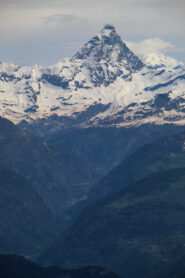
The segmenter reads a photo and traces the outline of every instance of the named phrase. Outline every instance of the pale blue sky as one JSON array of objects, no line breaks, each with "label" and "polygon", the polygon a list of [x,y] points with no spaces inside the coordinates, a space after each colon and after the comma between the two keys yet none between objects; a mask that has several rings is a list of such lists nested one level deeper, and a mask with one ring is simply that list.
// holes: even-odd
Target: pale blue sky
[{"label": "pale blue sky", "polygon": [[[78,49],[101,29],[107,23],[114,24],[118,32],[124,41],[134,42],[138,43],[138,48],[144,51],[160,51],[185,62],[185,0],[90,0],[34,0],[30,1],[26,0],[0,0],[0,61],[9,61],[24,65],[43,64],[47,65],[55,63],[65,57],[72,56]],[[137,48],[137,44],[132,45]]]}]

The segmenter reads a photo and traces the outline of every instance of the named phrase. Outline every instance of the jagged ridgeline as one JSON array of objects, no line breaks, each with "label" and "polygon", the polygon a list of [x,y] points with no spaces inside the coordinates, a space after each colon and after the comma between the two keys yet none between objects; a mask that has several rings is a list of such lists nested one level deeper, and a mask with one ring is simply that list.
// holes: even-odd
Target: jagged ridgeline
[{"label": "jagged ridgeline", "polygon": [[32,67],[19,67],[18,65],[7,63],[0,63],[0,83],[1,91],[0,96],[1,112],[1,116],[6,117],[22,127],[26,128],[35,133],[41,135],[46,135],[58,131],[62,128],[104,126],[102,127],[112,126],[121,127],[136,126],[148,123],[163,124],[168,123],[172,123],[180,125],[184,124],[184,104],[185,94],[184,89],[185,69],[184,64],[179,62],[174,59],[159,53],[153,53],[139,57],[130,50],[117,33],[114,26],[107,24],[100,32],[87,43],[71,58],[67,58],[54,65],[47,67],[36,66]]},{"label": "jagged ridgeline", "polygon": [[[185,64],[159,53],[136,55],[119,36],[114,26],[107,24],[100,32],[91,39],[71,58],[66,58],[54,65],[46,67],[36,65],[32,67],[22,67],[9,63],[0,62],[0,201],[1,207],[0,216],[1,220],[0,231],[0,252],[9,253],[18,253],[41,261],[45,264],[51,263],[71,268],[92,265],[109,267],[124,278],[173,278],[184,273],[184,268],[177,273],[177,266],[181,267],[185,257],[185,204],[185,159],[184,152],[185,132],[155,140],[164,135],[168,135],[184,129],[185,119]],[[0,272],[3,266],[8,276],[24,277],[26,271],[28,277],[49,277],[111,278],[117,276],[106,268],[88,267],[82,270],[64,271],[58,268],[43,268],[19,257],[0,257]],[[12,270],[6,267],[11,264]]]}]

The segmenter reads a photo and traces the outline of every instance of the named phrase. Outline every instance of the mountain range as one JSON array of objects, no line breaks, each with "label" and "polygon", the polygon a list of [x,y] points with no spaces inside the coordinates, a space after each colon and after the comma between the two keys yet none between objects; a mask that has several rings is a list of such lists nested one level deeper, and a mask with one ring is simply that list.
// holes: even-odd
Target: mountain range
[{"label": "mountain range", "polygon": [[124,278],[172,278],[183,277],[185,271],[183,264],[185,257],[185,207],[184,203],[185,193],[185,65],[160,53],[155,53],[136,55],[130,50],[117,33],[113,25],[107,24],[100,32],[86,43],[73,57],[64,59],[55,65],[26,67],[4,62],[0,63],[0,201],[1,208],[0,243],[0,253],[24,255],[45,265],[57,265],[63,267],[42,267],[22,257],[0,255],[0,277],[3,272],[6,277],[59,277],[64,278],[69,277],[116,278],[117,274]]},{"label": "mountain range", "polygon": [[16,126],[7,119],[0,118],[0,193],[1,215],[0,236],[0,253],[17,253],[23,255],[34,257],[38,255],[47,244],[55,237],[57,233],[65,228],[72,220],[71,206],[87,198],[87,194],[94,181],[93,172],[86,162],[63,151],[51,147],[42,139],[34,136]]},{"label": "mountain range", "polygon": [[68,229],[56,239],[54,244],[47,251],[42,257],[41,262],[47,264],[57,264],[63,267],[81,267],[89,264],[102,265],[109,267],[122,277],[127,277],[131,278],[138,277],[146,278],[171,277],[169,273],[177,274],[184,264],[185,252],[185,226],[184,222],[185,208],[184,204],[185,192],[185,170],[184,166],[185,158],[184,148],[185,136],[184,132],[175,135],[171,135],[157,140],[138,149],[117,167],[106,177],[95,186],[90,193],[89,197],[92,203],[85,207],[82,213]]},{"label": "mountain range", "polygon": [[139,57],[132,52],[121,39],[113,25],[107,24],[100,32],[87,43],[71,58],[67,58],[54,65],[47,67],[38,66],[30,67],[21,67],[17,65],[9,63],[0,63],[0,96],[1,116],[9,119],[20,126],[31,130],[35,133],[41,135],[46,135],[57,131],[62,128],[77,127],[107,126],[126,127],[142,125],[148,123],[152,123],[160,125],[167,123],[173,123],[176,125],[184,125],[184,99],[185,68],[184,64],[162,54],[158,53],[144,54]]},{"label": "mountain range", "polygon": [[[1,163],[9,169],[11,169],[24,177],[32,183],[40,194],[45,198],[50,199],[50,206],[56,210],[64,209],[66,206],[70,204],[71,200],[79,197],[78,191],[80,187],[80,195],[83,196],[82,192],[84,187],[84,193],[90,186],[93,179],[93,173],[87,163],[77,157],[74,157],[65,152],[54,148],[50,146],[42,139],[36,137],[17,127],[7,119],[0,118],[0,153]],[[60,201],[58,202],[58,197]]]},{"label": "mountain range", "polygon": [[185,167],[185,132],[183,132],[159,138],[159,139],[149,144],[145,144],[145,145],[139,148],[124,160],[116,167],[105,177],[98,183],[93,187],[89,194],[89,197],[92,201],[106,196],[136,181],[144,178],[153,173],[169,169],[180,168]]}]

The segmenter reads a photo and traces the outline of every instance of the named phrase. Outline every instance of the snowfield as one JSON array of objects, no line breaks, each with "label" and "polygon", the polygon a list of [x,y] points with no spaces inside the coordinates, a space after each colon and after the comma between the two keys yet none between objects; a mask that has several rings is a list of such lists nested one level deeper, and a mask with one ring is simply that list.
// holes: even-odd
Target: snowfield
[{"label": "snowfield", "polygon": [[173,123],[180,125],[185,124],[185,65],[172,58],[159,53],[144,54],[138,58],[122,41],[112,25],[107,25],[78,52],[71,58],[66,58],[54,65],[47,67],[43,67],[36,65],[33,67],[21,67],[17,65],[9,63],[0,63],[0,115],[11,120],[16,124],[25,121],[31,124],[41,119],[47,120],[54,115],[60,117],[77,118],[91,107],[101,107],[80,124],[84,126],[105,125],[115,125],[119,127],[124,126],[140,125],[146,123],[154,123],[158,124]]}]

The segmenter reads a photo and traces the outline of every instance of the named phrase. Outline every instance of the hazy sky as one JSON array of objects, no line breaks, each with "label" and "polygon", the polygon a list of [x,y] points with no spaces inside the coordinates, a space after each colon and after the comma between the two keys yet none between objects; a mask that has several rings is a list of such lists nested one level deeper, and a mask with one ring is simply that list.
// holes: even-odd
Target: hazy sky
[{"label": "hazy sky", "polygon": [[154,51],[160,51],[185,62],[185,0],[0,0],[0,60],[14,62],[21,65],[48,64],[56,63],[64,57],[71,56],[86,42],[108,23],[114,24],[117,31],[125,42],[134,50],[147,52]]}]

